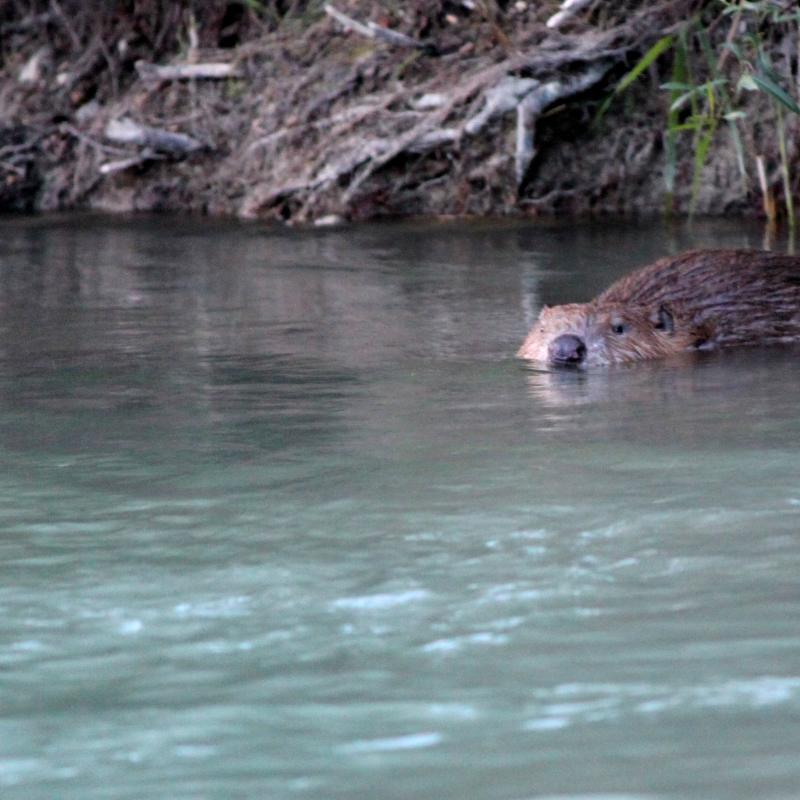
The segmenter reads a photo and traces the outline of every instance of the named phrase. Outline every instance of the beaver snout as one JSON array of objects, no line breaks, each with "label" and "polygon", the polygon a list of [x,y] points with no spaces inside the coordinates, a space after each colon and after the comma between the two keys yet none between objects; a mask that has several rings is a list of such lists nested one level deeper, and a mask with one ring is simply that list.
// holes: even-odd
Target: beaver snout
[{"label": "beaver snout", "polygon": [[551,363],[573,365],[578,365],[582,363],[586,355],[586,346],[582,339],[575,335],[571,334],[562,334],[553,339],[548,348],[548,359]]}]

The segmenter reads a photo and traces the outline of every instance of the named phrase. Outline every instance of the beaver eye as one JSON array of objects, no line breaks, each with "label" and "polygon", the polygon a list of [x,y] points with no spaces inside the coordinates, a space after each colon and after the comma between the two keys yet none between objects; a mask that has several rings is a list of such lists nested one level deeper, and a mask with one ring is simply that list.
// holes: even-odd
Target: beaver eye
[{"label": "beaver eye", "polygon": [[672,313],[665,306],[661,306],[656,313],[654,329],[664,331],[670,334],[674,333],[675,323]]},{"label": "beaver eye", "polygon": [[625,327],[623,323],[620,322],[616,322],[611,324],[611,329],[614,334],[623,334],[625,331]]}]

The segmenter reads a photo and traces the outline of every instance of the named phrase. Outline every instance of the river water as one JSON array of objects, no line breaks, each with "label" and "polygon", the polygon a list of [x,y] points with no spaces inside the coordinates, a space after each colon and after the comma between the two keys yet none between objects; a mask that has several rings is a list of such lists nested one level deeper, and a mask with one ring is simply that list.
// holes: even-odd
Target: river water
[{"label": "river water", "polygon": [[672,362],[579,372],[535,372],[513,357],[541,303],[587,299],[633,267],[691,246],[761,246],[761,230],[738,221],[667,230],[658,223],[391,224],[311,232],[203,220],[72,218],[5,219],[0,226],[0,793],[3,800],[226,800],[272,798],[515,800],[519,799],[800,798],[800,367],[792,348],[743,349]]}]

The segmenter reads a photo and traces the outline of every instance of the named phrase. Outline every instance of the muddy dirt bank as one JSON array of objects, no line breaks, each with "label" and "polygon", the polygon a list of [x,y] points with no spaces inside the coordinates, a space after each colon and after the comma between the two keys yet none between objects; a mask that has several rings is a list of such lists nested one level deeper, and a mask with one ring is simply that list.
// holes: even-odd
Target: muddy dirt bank
[{"label": "muddy dirt bank", "polygon": [[[406,3],[341,0],[331,3],[164,2],[145,0],[99,4],[73,0],[0,5],[2,60],[0,80],[0,210],[43,211],[83,208],[117,211],[178,210],[302,222],[366,219],[391,215],[661,214],[671,169],[675,187],[666,204],[680,214],[694,201],[697,213],[763,215],[765,197],[781,210],[786,186],[796,189],[799,118],[770,95],[735,83],[748,68],[747,53],[725,59],[722,47],[751,28],[765,41],[776,81],[797,98],[797,26],[791,21],[734,16],[717,0],[644,0],[614,3],[597,0],[559,25],[551,22],[560,2],[413,1]],[[675,77],[679,58],[687,62],[684,77],[690,86],[728,80],[727,108],[718,109],[700,92],[669,116],[676,94],[660,87]],[[657,42],[665,42],[662,54],[599,116],[598,111],[613,89]],[[706,137],[708,151],[697,169],[697,152]]]}]

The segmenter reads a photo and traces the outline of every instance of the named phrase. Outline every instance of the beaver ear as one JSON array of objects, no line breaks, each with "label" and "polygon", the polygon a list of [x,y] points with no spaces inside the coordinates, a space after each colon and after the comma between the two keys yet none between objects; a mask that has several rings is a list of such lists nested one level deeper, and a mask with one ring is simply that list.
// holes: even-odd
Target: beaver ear
[{"label": "beaver ear", "polygon": [[694,339],[693,346],[699,349],[707,350],[714,348],[713,335],[714,331],[713,326],[709,323],[702,323],[702,324],[695,326],[692,332]]},{"label": "beaver ear", "polygon": [[673,315],[667,307],[662,305],[653,315],[654,327],[658,330],[662,330],[670,334],[674,333],[675,325]]}]

